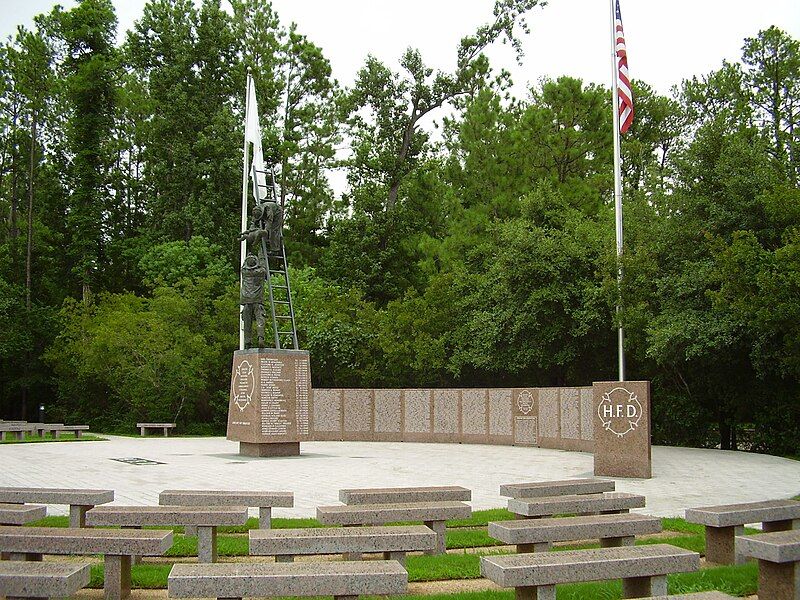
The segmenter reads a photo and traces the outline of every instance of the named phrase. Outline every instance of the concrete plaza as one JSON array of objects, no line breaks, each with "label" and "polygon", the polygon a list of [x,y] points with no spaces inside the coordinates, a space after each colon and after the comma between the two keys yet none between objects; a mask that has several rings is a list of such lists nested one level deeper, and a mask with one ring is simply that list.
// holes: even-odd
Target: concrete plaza
[{"label": "concrete plaza", "polygon": [[[295,508],[274,510],[274,516],[313,516],[317,505],[337,504],[339,488],[438,485],[460,485],[473,490],[473,509],[505,507],[505,499],[499,496],[499,485],[508,483],[592,477],[592,454],[535,448],[484,445],[357,442],[302,442],[300,457],[258,459],[238,456],[238,444],[219,438],[109,437],[108,441],[14,444],[0,445],[0,486],[99,488],[116,490],[116,504],[132,505],[158,504],[158,493],[165,489],[237,489],[291,491],[295,493]],[[740,452],[670,447],[653,447],[653,478],[649,480],[617,479],[617,491],[645,494],[648,508],[637,511],[660,516],[681,516],[687,507],[793,497],[800,494],[800,462],[772,456]],[[51,507],[50,514],[65,514],[65,507]],[[143,461],[121,462],[135,457]]]}]

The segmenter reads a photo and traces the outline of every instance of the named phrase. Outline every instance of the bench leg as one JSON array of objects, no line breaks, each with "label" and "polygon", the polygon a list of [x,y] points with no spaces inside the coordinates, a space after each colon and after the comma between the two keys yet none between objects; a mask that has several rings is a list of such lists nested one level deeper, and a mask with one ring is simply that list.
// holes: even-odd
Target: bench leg
[{"label": "bench leg", "polygon": [[198,526],[198,560],[202,563],[212,563],[217,561],[217,531],[215,526]]},{"label": "bench leg", "polygon": [[292,555],[276,555],[275,558],[275,562],[278,563],[290,563],[294,562],[294,556]]},{"label": "bench leg", "polygon": [[768,532],[787,531],[800,528],[800,520],[784,520],[785,521],[762,522],[762,531],[766,533]]},{"label": "bench leg", "polygon": [[259,529],[271,529],[271,507],[259,507]]},{"label": "bench leg", "polygon": [[600,546],[604,548],[630,546],[634,546],[635,542],[635,536],[621,536],[623,537],[607,538],[600,538]]},{"label": "bench leg", "polygon": [[74,432],[76,439],[81,438],[83,433],[82,430],[77,430]]},{"label": "bench leg", "polygon": [[168,437],[169,435],[168,428],[166,427],[164,427],[163,430],[164,437]]},{"label": "bench leg", "polygon": [[362,560],[362,552],[346,552],[342,554],[342,560],[347,561],[358,561]]},{"label": "bench leg", "polygon": [[515,587],[515,600],[556,600],[556,591],[554,585],[548,585],[544,586],[531,586]]},{"label": "bench leg", "polygon": [[800,597],[800,563],[775,563],[759,560],[759,579],[758,590],[759,598],[763,597],[770,600],[795,600]]},{"label": "bench leg", "polygon": [[104,564],[104,596],[105,600],[121,600],[130,596],[131,586],[131,557],[118,555],[105,555]]},{"label": "bench leg", "polygon": [[185,525],[184,528],[184,535],[189,536],[197,536],[198,534],[198,529],[196,525]]},{"label": "bench leg", "polygon": [[[131,555],[130,557],[131,563],[132,565],[136,565],[141,564],[142,560],[142,557],[137,555]],[[122,529],[141,529],[141,526],[121,526]]]},{"label": "bench leg", "polygon": [[8,558],[5,560],[17,561],[38,562],[42,562],[42,554],[38,553],[12,552],[6,553],[5,554]]},{"label": "bench leg", "polygon": [[665,575],[660,576],[627,578],[622,580],[622,598],[643,598],[653,596],[667,596],[667,579]]},{"label": "bench leg", "polygon": [[435,549],[431,550],[427,550],[423,553],[427,555],[433,555],[444,554],[446,551],[446,538],[445,534],[446,528],[446,521],[425,521],[424,524],[435,532],[437,536],[436,545]]},{"label": "bench leg", "polygon": [[140,436],[146,436],[146,428],[144,427],[140,427]]},{"label": "bench leg", "polygon": [[543,543],[521,544],[517,544],[516,549],[517,553],[528,553],[545,552],[549,551],[552,547],[552,543],[548,542],[541,542]]},{"label": "bench leg", "polygon": [[721,527],[714,527],[706,526],[706,561],[712,563],[725,565],[738,563],[735,551],[735,536],[743,534],[743,527],[739,526]]},{"label": "bench leg", "polygon": [[402,551],[389,551],[383,553],[384,560],[395,560],[405,567],[406,561],[406,552]]},{"label": "bench leg", "polygon": [[70,505],[69,510],[69,526],[72,528],[82,528],[86,527],[85,518],[86,512],[94,506],[80,505]]}]

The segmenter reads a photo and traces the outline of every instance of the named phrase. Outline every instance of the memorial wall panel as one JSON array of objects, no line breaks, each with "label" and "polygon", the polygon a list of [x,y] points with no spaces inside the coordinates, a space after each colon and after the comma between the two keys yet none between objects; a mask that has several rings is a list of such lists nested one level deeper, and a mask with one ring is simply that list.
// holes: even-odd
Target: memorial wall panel
[{"label": "memorial wall panel", "polygon": [[594,439],[593,434],[593,392],[592,388],[581,388],[580,392],[581,404],[581,439],[585,441],[591,441]]},{"label": "memorial wall panel", "polygon": [[462,438],[464,442],[485,443],[488,441],[488,413],[487,409],[488,399],[488,391],[484,389],[461,389],[461,426]]},{"label": "memorial wall panel", "polygon": [[513,390],[509,389],[489,389],[489,443],[498,444],[504,444],[513,443],[512,399]]},{"label": "memorial wall panel", "polygon": [[559,439],[559,416],[560,412],[559,403],[559,388],[546,388],[539,390],[538,407],[538,417],[539,439],[540,443],[545,439]]},{"label": "memorial wall panel", "polygon": [[406,389],[404,392],[404,426],[403,439],[409,441],[429,441],[433,439],[432,432],[432,391],[421,389]]},{"label": "memorial wall panel", "polygon": [[374,436],[377,441],[398,441],[402,440],[402,400],[403,394],[402,390],[396,389],[376,389],[374,392]]},{"label": "memorial wall panel", "polygon": [[343,393],[343,431],[342,436],[344,440],[372,440],[373,418],[372,389],[346,389]]},{"label": "memorial wall panel", "polygon": [[460,391],[456,389],[442,389],[433,391],[433,430],[434,438],[438,440],[454,442],[460,441]]},{"label": "memorial wall panel", "polygon": [[563,439],[574,440],[580,438],[580,407],[579,390],[574,388],[561,388],[560,393],[560,437]]},{"label": "memorial wall panel", "polygon": [[323,440],[342,440],[342,402],[343,390],[339,389],[314,389],[312,396],[312,409],[314,428],[314,439]]}]

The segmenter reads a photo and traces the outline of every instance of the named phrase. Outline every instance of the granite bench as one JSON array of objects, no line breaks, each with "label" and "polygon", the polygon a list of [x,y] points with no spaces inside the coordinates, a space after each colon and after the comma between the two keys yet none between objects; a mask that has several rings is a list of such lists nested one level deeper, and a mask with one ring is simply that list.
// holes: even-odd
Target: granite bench
[{"label": "granite bench", "polygon": [[735,536],[742,533],[745,524],[762,522],[763,532],[791,530],[800,527],[800,502],[792,500],[772,500],[767,501],[693,508],[686,510],[685,517],[688,522],[704,525],[706,536],[706,561],[718,564],[733,564],[737,561],[735,545]]},{"label": "granite bench", "polygon": [[0,489],[0,503],[31,503],[69,505],[69,527],[85,527],[85,516],[87,511],[98,505],[114,501],[114,490],[84,489],[41,488],[4,487]]},{"label": "granite bench", "polygon": [[35,428],[31,428],[27,423],[15,423],[11,424],[7,423],[0,423],[0,441],[5,441],[10,433],[13,440],[16,439],[21,441],[25,439],[25,434],[27,433],[36,432]]},{"label": "granite bench", "polygon": [[0,527],[0,551],[12,560],[40,561],[43,555],[83,555],[100,554],[104,555],[104,587],[106,600],[120,600],[130,595],[131,579],[131,556],[161,556],[172,546],[173,536],[171,531],[160,530],[135,531],[122,529],[29,527]]},{"label": "granite bench", "polygon": [[152,429],[162,429],[164,437],[168,437],[170,429],[176,428],[176,423],[137,423],[136,425],[140,430],[140,436],[147,436],[147,430]]},{"label": "granite bench", "polygon": [[224,525],[244,525],[248,519],[247,506],[208,506],[204,507],[170,506],[101,506],[86,512],[86,524],[92,526],[119,526],[125,528],[140,528],[146,526],[158,526],[195,525],[198,529],[198,560],[203,563],[209,563],[217,561],[217,527]]},{"label": "granite bench", "polygon": [[471,506],[460,502],[440,502],[438,503],[405,503],[328,506],[317,507],[316,514],[319,521],[324,524],[329,525],[359,526],[366,525],[378,525],[396,522],[416,522],[420,521],[435,532],[437,536],[436,549],[427,551],[426,554],[442,554],[446,551],[445,529],[447,519],[462,519],[471,517]]},{"label": "granite bench", "polygon": [[662,527],[660,518],[637,514],[609,514],[607,515],[579,516],[568,518],[551,518],[532,520],[519,520],[490,522],[488,526],[489,536],[509,544],[516,545],[518,553],[536,552],[549,550],[553,542],[562,542],[592,539],[599,539],[602,547],[633,546],[636,536],[662,532]]},{"label": "granite bench", "polygon": [[413,487],[379,488],[343,489],[339,491],[339,500],[343,503],[349,505],[402,503],[421,502],[471,501],[471,490],[460,486],[435,486],[433,487]]},{"label": "granite bench", "polygon": [[275,556],[277,562],[292,562],[295,555],[309,555],[342,554],[345,560],[360,560],[362,553],[383,553],[384,558],[397,561],[404,565],[406,553],[413,551],[430,551],[436,549],[437,535],[426,526],[368,526],[362,527],[313,528],[264,530],[251,530],[249,538],[249,555]]},{"label": "granite bench", "polygon": [[388,595],[405,594],[407,590],[408,574],[397,561],[358,561],[354,562],[311,563],[220,563],[208,565],[186,564],[174,564],[168,578],[168,595],[172,598],[212,598],[239,599],[245,597],[332,596],[337,600],[355,600],[360,595]]},{"label": "granite bench", "polygon": [[550,481],[509,484],[500,485],[500,495],[507,497],[519,499],[550,496],[596,494],[615,491],[615,481],[592,478]]},{"label": "granite bench", "polygon": [[642,546],[556,552],[486,556],[481,557],[481,574],[502,587],[515,587],[517,600],[556,600],[556,584],[616,579],[622,579],[623,598],[638,598],[646,596],[667,594],[667,574],[678,572],[689,572],[699,570],[700,554],[665,544]]},{"label": "granite bench", "polygon": [[50,426],[45,430],[50,432],[55,439],[59,439],[62,432],[63,433],[74,433],[76,438],[81,438],[84,431],[89,431],[89,426],[83,425],[56,425],[54,426]]},{"label": "granite bench", "polygon": [[[294,506],[294,497],[293,492],[260,491],[183,490],[164,490],[159,495],[159,505],[188,506],[236,506],[257,507],[259,511],[259,527],[268,530],[271,526],[271,510],[275,507],[290,508]],[[196,535],[196,531],[191,528],[185,533],[189,535]]]},{"label": "granite bench", "polygon": [[91,566],[87,564],[74,564],[9,561],[0,561],[0,597],[5,596],[7,600],[12,600],[16,598],[35,598],[68,597],[73,595],[89,583]]},{"label": "granite bench", "polygon": [[611,492],[611,493],[541,497],[530,499],[508,499],[508,510],[513,513],[528,518],[551,517],[558,514],[572,514],[583,515],[600,513],[602,514],[626,513],[631,509],[644,507],[646,502],[645,496],[620,492]]},{"label": "granite bench", "polygon": [[797,600],[800,596],[800,547],[800,530],[790,530],[738,537],[736,539],[737,552],[744,557],[751,557],[758,560],[759,570],[759,581],[758,592],[759,598],[767,598],[771,600]]},{"label": "granite bench", "polygon": [[6,504],[2,503],[0,506],[0,525],[10,525],[19,526],[39,520],[46,516],[46,507],[38,505],[28,505],[13,503]]}]

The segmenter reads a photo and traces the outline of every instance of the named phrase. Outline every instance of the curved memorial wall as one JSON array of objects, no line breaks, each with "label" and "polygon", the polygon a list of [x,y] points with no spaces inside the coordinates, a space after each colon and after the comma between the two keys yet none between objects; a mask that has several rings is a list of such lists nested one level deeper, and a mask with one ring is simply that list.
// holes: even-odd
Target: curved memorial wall
[{"label": "curved memorial wall", "polygon": [[439,442],[446,443],[475,443],[530,446],[578,451],[592,451],[594,444],[593,426],[595,410],[592,387],[562,387],[556,388],[425,389],[313,389],[311,396],[310,440]]}]

